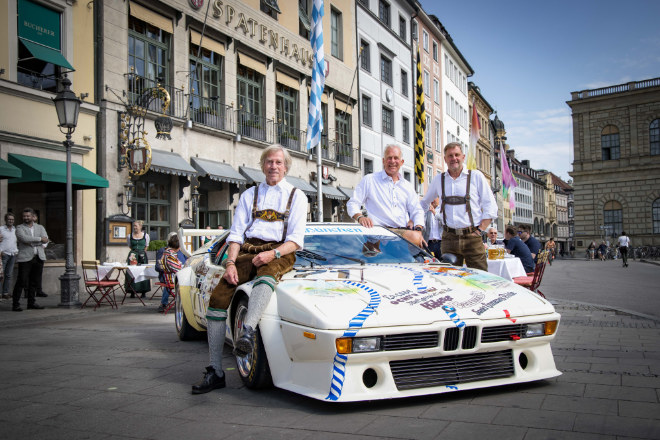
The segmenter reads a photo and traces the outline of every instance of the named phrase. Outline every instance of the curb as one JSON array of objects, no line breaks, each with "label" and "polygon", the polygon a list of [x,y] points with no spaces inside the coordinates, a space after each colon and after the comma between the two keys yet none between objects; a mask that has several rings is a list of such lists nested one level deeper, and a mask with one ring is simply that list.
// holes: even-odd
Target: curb
[{"label": "curb", "polygon": [[546,298],[554,305],[569,305],[573,304],[585,306],[589,306],[597,308],[608,311],[612,311],[636,317],[653,321],[660,322],[660,317],[644,314],[626,309],[623,309],[605,305],[585,302],[575,301],[574,300],[568,301],[559,299],[551,298]]}]

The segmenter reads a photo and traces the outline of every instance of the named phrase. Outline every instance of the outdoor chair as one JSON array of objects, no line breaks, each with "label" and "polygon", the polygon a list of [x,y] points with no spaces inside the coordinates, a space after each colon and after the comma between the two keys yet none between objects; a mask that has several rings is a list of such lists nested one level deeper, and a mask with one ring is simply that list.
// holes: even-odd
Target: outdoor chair
[{"label": "outdoor chair", "polygon": [[527,288],[545,298],[545,296],[539,289],[550,252],[547,250],[543,250],[537,256],[537,262],[532,276],[522,276],[513,278],[514,283]]},{"label": "outdoor chair", "polygon": [[[106,301],[112,308],[117,308],[115,293],[116,289],[123,289],[118,278],[120,272],[112,269],[104,278],[99,278],[98,265],[98,260],[86,260],[81,262],[86,291],[89,295],[86,301],[82,304],[81,308],[85,307],[90,300],[95,301],[95,310]],[[117,274],[113,277],[112,275],[113,271]]]}]

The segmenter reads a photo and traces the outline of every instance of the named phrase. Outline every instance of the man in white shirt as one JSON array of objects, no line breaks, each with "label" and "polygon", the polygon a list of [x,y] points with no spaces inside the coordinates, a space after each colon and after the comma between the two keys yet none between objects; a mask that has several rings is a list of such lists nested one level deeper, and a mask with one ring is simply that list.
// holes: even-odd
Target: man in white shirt
[{"label": "man in white shirt", "polygon": [[[424,214],[417,195],[411,183],[404,179],[400,171],[404,161],[400,148],[396,145],[388,145],[385,149],[383,159],[383,170],[364,176],[357,186],[352,197],[347,204],[347,211],[350,216],[364,227],[384,226],[406,239],[418,245],[422,245],[422,232],[424,228]],[[368,215],[363,215],[361,209],[363,205],[366,209]],[[412,221],[412,227],[408,229],[408,220]]]},{"label": "man in white shirt", "polygon": [[257,326],[279,279],[293,268],[295,252],[303,247],[308,205],[307,197],[284,179],[291,167],[291,158],[287,150],[276,144],[265,149],[261,156],[261,168],[266,177],[266,181],[249,189],[242,194],[235,212],[230,234],[227,239],[229,246],[225,262],[226,270],[218,285],[213,289],[206,314],[210,363],[202,381],[192,386],[192,394],[202,394],[225,386],[225,377],[222,368],[222,354],[225,337],[227,311],[237,286],[254,279],[241,335],[234,335],[235,354],[241,358],[254,353]]},{"label": "man in white shirt", "polygon": [[1,291],[2,299],[9,299],[9,292],[11,288],[13,270],[16,259],[18,253],[15,223],[15,218],[13,213],[8,213],[4,216],[6,225],[0,226],[0,253],[2,256],[2,265],[4,274],[4,278],[0,286],[2,287]]},{"label": "man in white shirt", "polygon": [[439,204],[439,198],[436,197],[431,203],[429,210],[425,214],[425,227],[423,236],[428,245],[428,248],[436,258],[440,258],[441,254],[441,240],[442,228],[440,225],[440,218],[438,217],[439,211],[435,211]]},{"label": "man in white shirt", "polygon": [[619,250],[621,254],[623,263],[623,267],[628,267],[627,259],[628,255],[628,249],[630,245],[630,238],[626,235],[625,231],[622,231],[621,235],[618,239]]},{"label": "man in white shirt", "polygon": [[428,206],[433,199],[440,196],[441,211],[443,220],[442,253],[451,253],[457,256],[457,265],[462,265],[464,260],[468,267],[487,270],[487,259],[484,249],[482,236],[492,220],[497,217],[497,204],[490,187],[483,174],[477,170],[466,170],[463,166],[465,157],[460,143],[453,142],[446,145],[444,149],[444,158],[447,165],[448,171],[436,176],[421,202],[422,206]]}]

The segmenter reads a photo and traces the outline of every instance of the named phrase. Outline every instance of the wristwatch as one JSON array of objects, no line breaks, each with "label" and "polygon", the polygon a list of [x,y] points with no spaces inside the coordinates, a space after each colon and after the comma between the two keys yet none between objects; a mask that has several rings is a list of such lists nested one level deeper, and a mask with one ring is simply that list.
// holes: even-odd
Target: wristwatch
[{"label": "wristwatch", "polygon": [[424,228],[420,225],[418,225],[414,227],[414,230],[417,231],[422,232]]},{"label": "wristwatch", "polygon": [[279,250],[275,249],[274,250],[275,259],[279,259],[281,256],[281,254]]}]

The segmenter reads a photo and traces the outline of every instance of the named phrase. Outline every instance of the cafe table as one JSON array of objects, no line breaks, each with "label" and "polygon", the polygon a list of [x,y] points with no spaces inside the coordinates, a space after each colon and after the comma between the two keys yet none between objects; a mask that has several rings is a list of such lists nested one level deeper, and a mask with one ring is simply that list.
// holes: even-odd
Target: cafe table
[{"label": "cafe table", "polygon": [[[98,273],[99,279],[108,278],[113,270],[118,270],[126,276],[126,272],[130,273],[131,276],[135,282],[140,282],[149,279],[157,279],[159,275],[155,269],[154,264],[138,265],[127,265],[126,263],[116,262],[115,263],[107,262],[99,266],[98,267]],[[145,305],[140,296],[134,292],[124,292],[127,293],[133,293],[138,300],[144,305]],[[125,296],[121,303],[124,304]]]},{"label": "cafe table", "polygon": [[488,272],[499,276],[512,282],[514,277],[526,276],[526,273],[520,259],[509,255],[508,255],[501,259],[488,259]]}]

